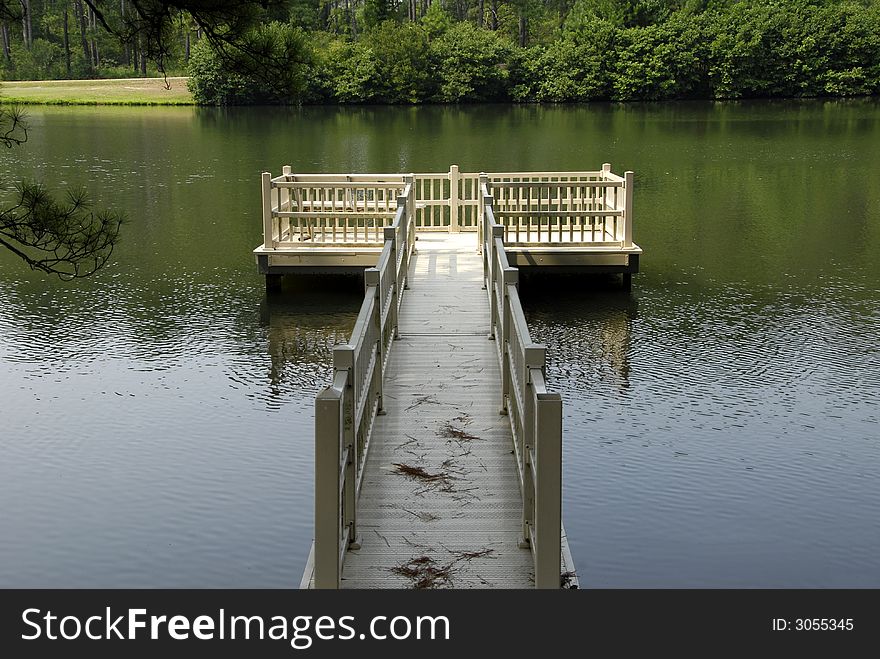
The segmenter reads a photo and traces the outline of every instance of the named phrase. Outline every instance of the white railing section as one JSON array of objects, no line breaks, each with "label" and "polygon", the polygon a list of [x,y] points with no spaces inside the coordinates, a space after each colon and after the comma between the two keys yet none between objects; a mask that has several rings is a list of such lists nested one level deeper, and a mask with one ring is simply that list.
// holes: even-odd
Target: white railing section
[{"label": "white railing section", "polygon": [[338,588],[345,552],[357,543],[357,503],[367,451],[375,418],[383,410],[383,376],[393,340],[397,335],[399,311],[403,289],[407,287],[407,274],[415,240],[413,187],[408,183],[397,198],[393,223],[383,229],[384,243],[377,266],[365,270],[365,296],[349,342],[335,347],[333,353],[334,373],[332,383],[317,395],[315,413],[315,515],[314,588]]},{"label": "white railing section", "polygon": [[339,244],[371,246],[381,246],[384,242],[384,229],[394,222],[397,199],[407,182],[403,175],[385,175],[381,174],[355,175],[293,174],[290,166],[284,166],[282,176],[274,177],[268,172],[262,173],[262,188],[264,239],[264,247],[272,249],[295,247],[331,246]]},{"label": "white railing section", "polygon": [[600,171],[543,173],[497,174],[488,176],[496,221],[504,227],[504,242],[509,246],[564,244],[573,246],[594,245],[622,248],[632,247],[632,209],[633,171],[620,176],[612,173],[610,164],[605,163]]},{"label": "white railing section", "polygon": [[562,400],[560,394],[547,392],[544,375],[547,348],[532,341],[518,294],[518,269],[509,265],[505,250],[504,227],[496,221],[491,197],[488,188],[488,177],[484,177],[481,186],[483,194],[482,230],[484,275],[491,311],[491,337],[495,339],[501,370],[501,412],[509,415],[523,501],[522,526],[522,542],[531,548],[535,571],[535,587],[540,588],[559,588],[561,571],[562,433]]},{"label": "white railing section", "polygon": [[408,181],[413,184],[414,204],[414,225],[418,230],[460,232],[482,230],[480,176],[486,176],[492,191],[496,221],[503,226],[505,243],[509,246],[560,244],[632,248],[632,206],[633,172],[626,172],[623,177],[612,173],[610,164],[604,164],[601,170],[576,172],[517,172],[482,174],[460,172],[458,165],[452,165],[448,172],[410,174],[295,174],[286,165],[281,176],[262,173],[264,248],[277,249],[344,245],[380,247],[384,239],[383,230],[393,222],[396,198]]}]

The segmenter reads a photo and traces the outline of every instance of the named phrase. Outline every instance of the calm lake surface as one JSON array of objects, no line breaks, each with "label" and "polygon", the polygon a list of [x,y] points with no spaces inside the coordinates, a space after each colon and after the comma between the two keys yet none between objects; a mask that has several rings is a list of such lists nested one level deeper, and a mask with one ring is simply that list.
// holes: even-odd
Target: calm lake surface
[{"label": "calm lake surface", "polygon": [[631,295],[584,280],[525,283],[523,292],[533,336],[550,347],[549,383],[564,395],[565,522],[582,585],[592,587],[880,587],[880,101],[707,104],[703,103],[577,107],[337,108],[209,110],[186,108],[31,108],[32,134],[25,147],[0,153],[0,175],[6,185],[22,174],[36,175],[55,188],[85,184],[99,203],[127,211],[130,219],[111,265],[91,279],[65,284],[32,272],[3,249],[0,257],[0,587],[297,587],[312,535],[313,396],[328,379],[331,347],[347,338],[362,296],[345,285],[294,290],[268,302],[250,252],[261,241],[259,172],[291,164],[295,171],[444,171],[455,162],[465,171],[595,169],[604,161],[637,173],[635,239],[646,251]]}]

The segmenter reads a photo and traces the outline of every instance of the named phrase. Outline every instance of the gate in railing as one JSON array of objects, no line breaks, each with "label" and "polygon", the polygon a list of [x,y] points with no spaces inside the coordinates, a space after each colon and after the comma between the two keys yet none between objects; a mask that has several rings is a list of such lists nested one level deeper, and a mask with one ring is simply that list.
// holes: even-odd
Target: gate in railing
[{"label": "gate in railing", "polygon": [[457,165],[452,165],[448,173],[422,173],[414,174],[416,212],[415,226],[422,230],[445,231],[455,232],[462,231],[477,231],[479,226],[479,208],[480,204],[479,181],[479,173],[461,173]]}]

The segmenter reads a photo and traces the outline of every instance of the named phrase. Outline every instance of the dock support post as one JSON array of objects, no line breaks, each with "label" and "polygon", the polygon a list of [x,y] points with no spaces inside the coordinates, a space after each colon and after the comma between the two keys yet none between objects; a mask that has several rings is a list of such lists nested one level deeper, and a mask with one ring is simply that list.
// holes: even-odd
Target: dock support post
[{"label": "dock support post", "polygon": [[459,219],[459,194],[460,174],[458,165],[451,165],[449,173],[450,187],[450,197],[449,201],[450,209],[450,232],[455,233],[460,232]]},{"label": "dock support post", "polygon": [[278,274],[266,274],[266,289],[267,293],[278,293],[281,289],[282,275]]}]

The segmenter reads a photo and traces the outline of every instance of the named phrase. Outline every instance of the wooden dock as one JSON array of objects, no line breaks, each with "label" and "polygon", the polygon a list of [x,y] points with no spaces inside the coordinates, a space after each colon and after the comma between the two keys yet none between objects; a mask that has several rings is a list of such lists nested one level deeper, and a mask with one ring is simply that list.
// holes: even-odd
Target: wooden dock
[{"label": "wooden dock", "polygon": [[[283,252],[279,258],[301,257],[323,249],[371,250],[375,265],[364,270],[365,298],[349,343],[334,348],[334,381],[317,396],[315,412],[315,540],[301,586],[313,588],[564,588],[579,587],[562,525],[562,399],[545,388],[546,349],[532,340],[519,299],[517,259],[547,253],[559,263],[582,263],[588,254],[591,267],[631,275],[641,250],[631,242],[631,175],[615,177],[606,166],[598,172],[535,175],[542,180],[526,193],[519,173],[513,185],[500,180],[494,192],[506,202],[498,213],[488,175],[481,176],[472,212],[450,211],[447,224],[425,226],[426,218],[438,218],[419,207],[415,178],[384,175],[348,181],[287,181],[297,193],[265,194],[270,221],[263,226],[278,239],[255,251],[265,273],[271,250]],[[460,183],[453,180],[447,192],[455,199]]]},{"label": "wooden dock", "polygon": [[263,174],[263,208],[264,244],[254,250],[258,265],[271,287],[281,275],[300,273],[358,273],[376,263],[384,243],[383,229],[393,221],[397,196],[409,185],[414,228],[417,232],[481,233],[483,211],[481,184],[489,188],[497,221],[502,227],[511,266],[560,272],[621,274],[627,287],[638,270],[641,250],[632,240],[632,171],[618,176],[607,163],[600,170],[577,172],[528,172],[464,173],[455,164],[445,173],[385,174],[295,174],[288,165],[279,176]]},{"label": "wooden dock", "polygon": [[385,373],[384,406],[386,414],[377,418],[364,471],[364,484],[358,504],[360,550],[350,551],[343,565],[342,588],[412,587],[418,584],[462,588],[534,588],[531,551],[520,547],[522,504],[507,417],[500,415],[499,385],[501,375],[490,334],[489,306],[482,285],[482,265],[473,234],[428,233],[420,235],[410,274],[411,288],[405,294],[399,320],[399,334]]}]

